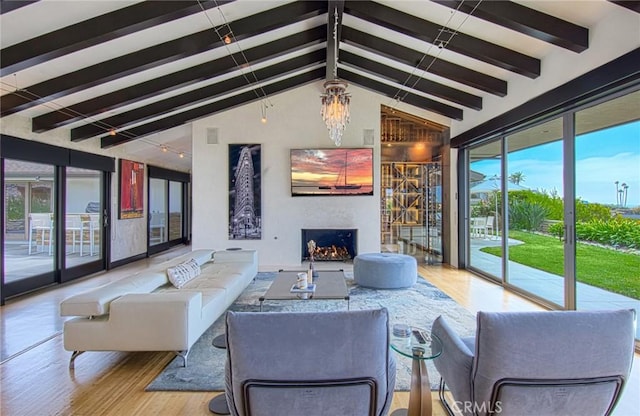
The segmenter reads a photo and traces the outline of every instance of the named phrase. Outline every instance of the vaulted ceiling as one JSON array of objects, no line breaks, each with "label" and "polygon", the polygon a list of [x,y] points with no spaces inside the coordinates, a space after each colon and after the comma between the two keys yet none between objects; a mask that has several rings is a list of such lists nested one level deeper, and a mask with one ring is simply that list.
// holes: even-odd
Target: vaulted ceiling
[{"label": "vaulted ceiling", "polygon": [[[466,113],[481,111],[487,98],[508,96],[510,82],[519,77],[535,79],[541,75],[543,58],[557,48],[578,54],[590,48],[588,24],[613,8],[623,7],[630,13],[640,12],[639,1],[587,2],[577,9],[568,2],[530,2],[450,0],[378,1],[251,1],[197,0],[124,2],[120,1],[2,1],[0,68],[1,83],[0,114],[3,118],[15,114],[31,119],[33,132],[41,133],[60,128],[68,129],[72,142],[99,138],[101,148],[108,148],[165,132],[192,121],[314,81],[333,77],[337,54],[337,76],[345,81],[454,120],[463,120]],[[183,133],[174,133],[176,142],[185,139]]]}]

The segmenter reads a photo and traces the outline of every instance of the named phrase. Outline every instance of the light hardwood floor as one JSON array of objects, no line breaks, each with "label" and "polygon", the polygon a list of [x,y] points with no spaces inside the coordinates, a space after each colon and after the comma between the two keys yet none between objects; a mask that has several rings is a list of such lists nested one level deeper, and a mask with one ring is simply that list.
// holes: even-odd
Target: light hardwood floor
[{"label": "light hardwood floor", "polygon": [[[144,389],[173,358],[172,353],[151,353],[89,352],[77,358],[75,370],[68,370],[69,352],[64,351],[60,331],[62,320],[58,315],[58,303],[65,297],[73,293],[118,279],[154,261],[147,259],[80,282],[11,301],[0,309],[0,322],[2,326],[2,349],[10,358],[0,365],[1,398],[0,414],[15,416],[48,415],[211,415],[207,407],[209,400],[217,393],[199,392],[145,392]],[[473,313],[479,310],[512,311],[540,310],[538,306],[495,285],[466,272],[440,266],[420,267],[420,274]],[[639,357],[636,353],[632,376],[615,414],[619,416],[640,415],[640,372],[638,368]],[[402,392],[394,394],[392,410],[408,406],[408,393]],[[446,415],[434,391],[434,416]]]}]

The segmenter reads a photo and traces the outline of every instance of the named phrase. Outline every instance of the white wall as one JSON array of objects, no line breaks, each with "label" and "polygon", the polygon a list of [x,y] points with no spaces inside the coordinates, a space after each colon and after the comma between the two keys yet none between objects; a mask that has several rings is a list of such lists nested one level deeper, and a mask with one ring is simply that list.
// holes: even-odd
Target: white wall
[{"label": "white wall", "polygon": [[[258,249],[261,269],[268,270],[277,267],[295,267],[300,265],[300,229],[305,228],[358,228],[358,253],[380,252],[380,177],[379,173],[380,155],[380,104],[391,104],[389,99],[355,86],[349,86],[348,90],[351,94],[351,121],[344,134],[342,147],[363,147],[363,129],[373,129],[375,133],[374,158],[374,196],[291,197],[289,152],[291,148],[312,148],[333,147],[320,115],[320,97],[323,82],[319,81],[269,98],[274,107],[268,107],[268,124],[260,123],[260,103],[252,103],[193,123],[193,249],[208,247],[219,249],[236,247]],[[262,209],[263,231],[262,240],[228,240],[228,146],[232,143],[262,143]],[[442,117],[403,105],[404,110],[444,123]],[[207,144],[207,128],[218,128],[218,144]]]}]

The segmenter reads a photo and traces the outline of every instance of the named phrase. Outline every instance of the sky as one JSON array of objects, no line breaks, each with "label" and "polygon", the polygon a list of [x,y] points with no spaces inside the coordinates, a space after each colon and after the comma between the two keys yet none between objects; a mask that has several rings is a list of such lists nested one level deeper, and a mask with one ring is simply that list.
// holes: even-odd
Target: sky
[{"label": "sky", "polygon": [[[576,196],[587,202],[616,205],[617,200],[615,181],[629,185],[627,191],[627,207],[640,207],[640,121],[577,136],[576,141]],[[519,184],[534,190],[557,191],[561,196],[563,191],[562,179],[563,175],[562,165],[562,141],[557,141],[511,153],[508,156],[508,173],[520,172],[524,173],[524,180]],[[489,176],[500,175],[500,160],[485,160],[471,163],[471,169]]]}]

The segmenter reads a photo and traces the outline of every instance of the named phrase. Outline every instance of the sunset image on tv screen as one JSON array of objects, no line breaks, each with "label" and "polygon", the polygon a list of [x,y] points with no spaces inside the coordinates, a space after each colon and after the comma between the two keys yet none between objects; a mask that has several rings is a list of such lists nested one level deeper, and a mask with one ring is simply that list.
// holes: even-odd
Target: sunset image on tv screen
[{"label": "sunset image on tv screen", "polygon": [[344,195],[373,195],[373,151],[369,148],[356,148],[352,149],[344,148],[335,149],[291,149],[291,187],[293,196]]}]

